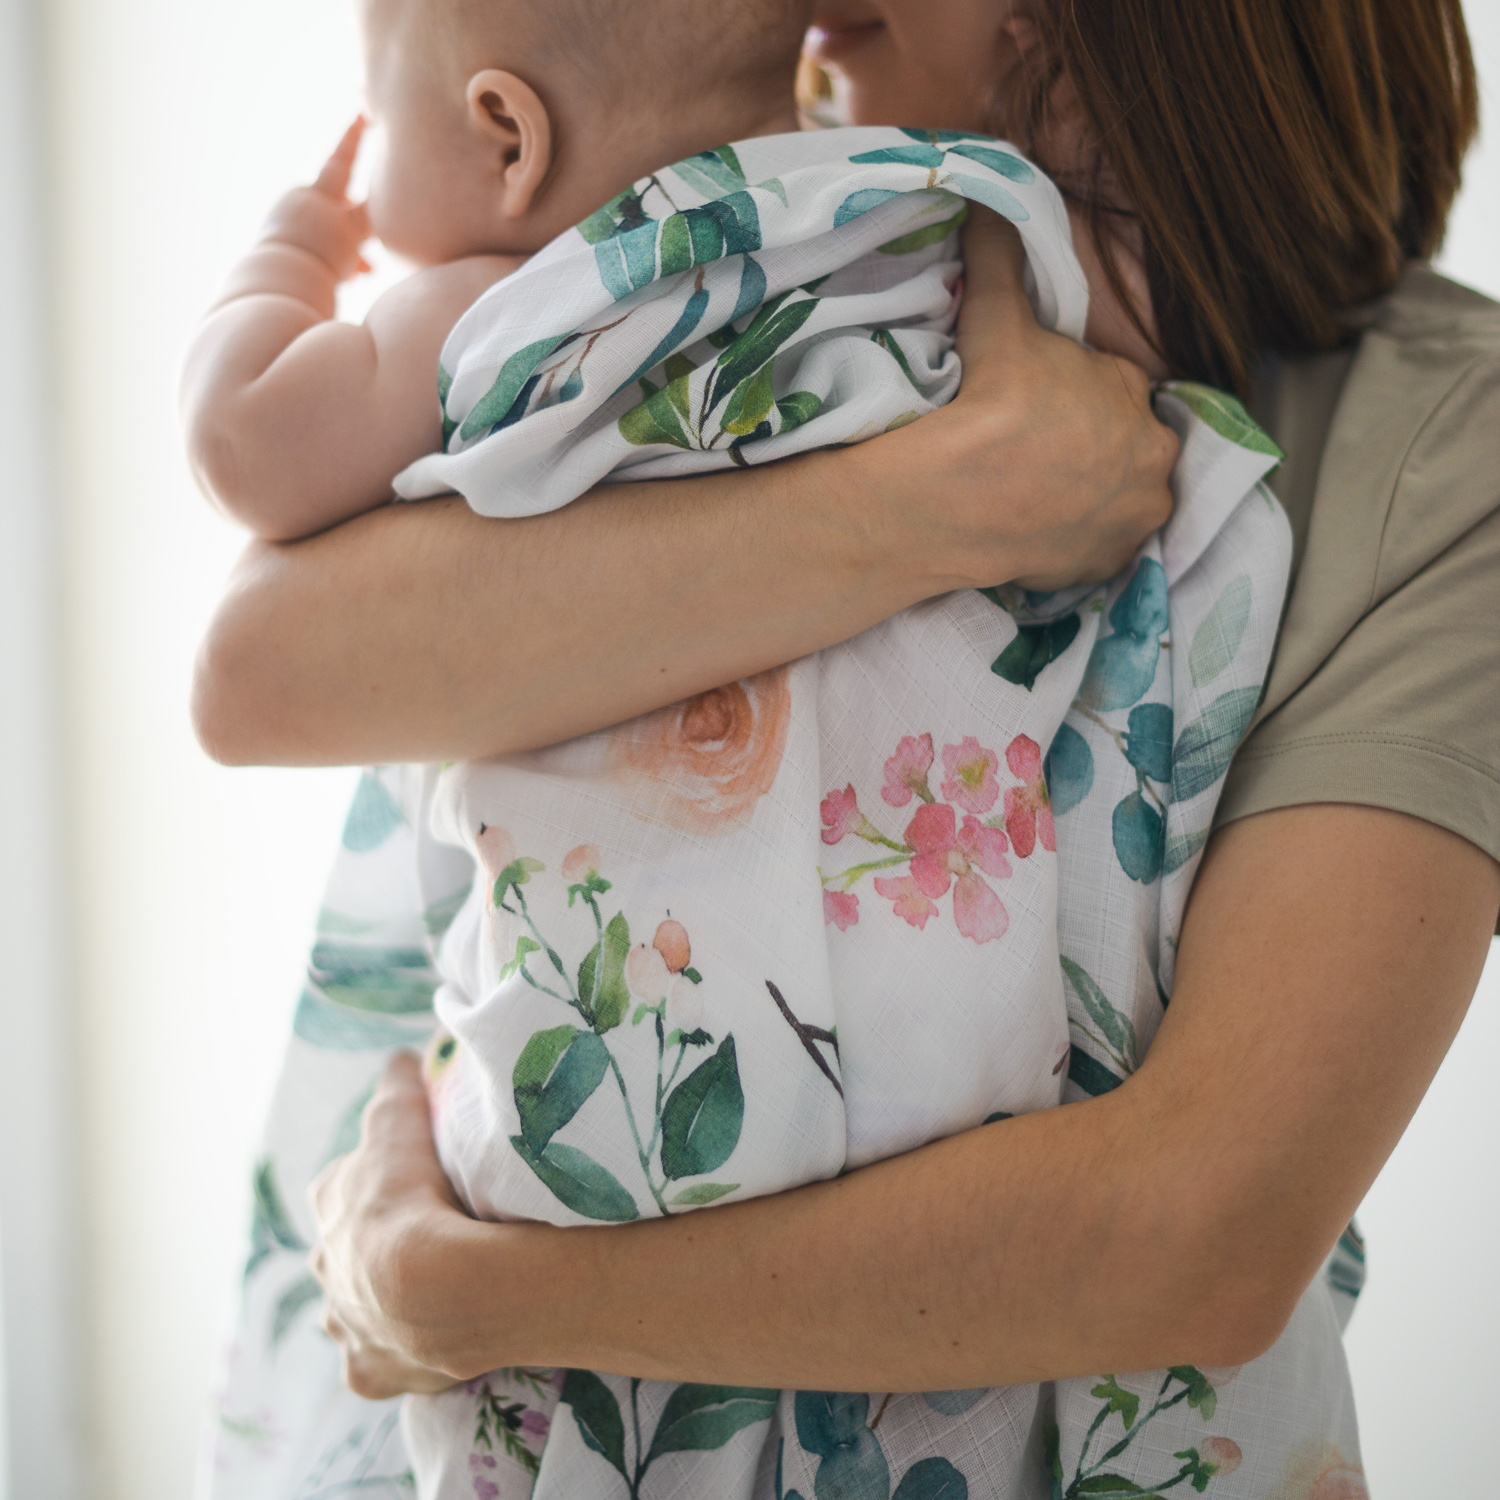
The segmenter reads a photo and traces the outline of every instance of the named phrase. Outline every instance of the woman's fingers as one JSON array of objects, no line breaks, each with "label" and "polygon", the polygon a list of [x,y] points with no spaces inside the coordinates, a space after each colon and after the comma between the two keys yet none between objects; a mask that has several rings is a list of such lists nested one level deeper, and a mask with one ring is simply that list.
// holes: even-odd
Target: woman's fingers
[{"label": "woman's fingers", "polygon": [[367,123],[364,116],[360,115],[352,122],[324,164],[314,185],[319,191],[335,198],[346,198],[353,167]]}]

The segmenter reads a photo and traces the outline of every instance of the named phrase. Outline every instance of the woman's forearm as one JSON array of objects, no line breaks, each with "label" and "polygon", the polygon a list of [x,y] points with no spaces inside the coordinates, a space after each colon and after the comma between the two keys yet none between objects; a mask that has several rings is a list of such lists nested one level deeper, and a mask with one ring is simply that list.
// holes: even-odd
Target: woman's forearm
[{"label": "woman's forearm", "polygon": [[750,473],[605,488],[560,511],[519,521],[480,518],[458,500],[390,506],[306,542],[249,549],[205,643],[197,684],[195,717],[207,748],[226,761],[303,764],[472,758],[553,743],[806,654],[854,633],[953,582],[890,565],[891,550],[876,544],[854,498],[838,503],[853,466],[820,455]]},{"label": "woman's forearm", "polygon": [[743,471],[648,484],[609,484],[560,511],[524,520],[483,520],[457,500],[386,508],[301,543],[251,547],[203,646],[195,694],[195,719],[207,749],[229,763],[315,764],[470,758],[551,744],[813,652],[950,588],[1024,580],[1038,587],[1112,575],[1167,515],[1175,438],[1152,418],[1143,372],[1038,329],[1021,288],[1021,257],[1013,232],[978,214],[967,239],[969,281],[960,336],[966,384],[954,403],[908,427],[855,446]]},{"label": "woman's forearm", "polygon": [[[360,1191],[361,1174],[389,1172],[390,1146],[357,1152],[332,1199],[366,1206],[330,1239],[346,1259],[385,1267],[358,1317],[422,1365],[463,1379],[500,1364],[565,1365],[696,1382],[865,1391],[967,1387],[1175,1364],[1237,1365],[1270,1346],[1407,1123],[1452,1038],[1480,973],[1500,896],[1500,866],[1458,836],[1397,814],[1359,807],[1307,807],[1254,817],[1217,835],[1194,891],[1171,1006],[1139,1072],[1105,1097],[997,1123],[797,1192],[648,1223],[596,1229],[484,1224],[422,1205],[448,1190],[432,1158],[419,1193]],[[432,1157],[420,1080],[411,1067],[407,1122]]]}]

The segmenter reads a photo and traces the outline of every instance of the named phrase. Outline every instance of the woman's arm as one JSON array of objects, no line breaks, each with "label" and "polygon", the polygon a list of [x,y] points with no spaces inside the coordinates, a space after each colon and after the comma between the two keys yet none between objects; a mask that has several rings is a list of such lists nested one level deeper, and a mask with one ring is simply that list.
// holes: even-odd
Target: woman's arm
[{"label": "woman's arm", "polygon": [[1329,804],[1260,814],[1216,835],[1192,893],[1171,1005],[1141,1070],[1110,1095],[978,1129],[821,1185],[664,1221],[597,1229],[475,1223],[458,1212],[436,1161],[414,1064],[390,1075],[367,1115],[363,1148],[331,1169],[313,1190],[323,1235],[314,1263],[330,1294],[329,1326],[344,1346],[349,1383],[367,1396],[430,1387],[510,1364],[579,1366],[675,1380],[819,1389],[941,1389],[1182,1363],[1235,1365],[1267,1349],[1406,1126],[1453,1037],[1476,984],[1500,902],[1500,866],[1465,839],[1401,814]]},{"label": "woman's arm", "polygon": [[1019,239],[996,218],[977,213],[966,244],[969,285],[960,340],[966,379],[956,402],[916,424],[868,443],[735,474],[606,487],[556,513],[517,521],[478,518],[457,500],[386,508],[302,543],[251,546],[205,641],[195,689],[194,722],[209,753],[228,763],[316,764],[469,758],[555,743],[834,644],[922,599],[959,587],[1023,579],[1038,586],[1111,576],[1169,513],[1168,477],[1177,441],[1151,417],[1146,379],[1135,367],[1039,330],[1022,291]]}]

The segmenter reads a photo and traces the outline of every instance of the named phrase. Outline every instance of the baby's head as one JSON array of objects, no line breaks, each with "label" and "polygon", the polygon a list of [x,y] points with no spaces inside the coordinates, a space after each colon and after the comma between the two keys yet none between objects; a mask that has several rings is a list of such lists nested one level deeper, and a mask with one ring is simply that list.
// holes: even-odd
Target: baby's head
[{"label": "baby's head", "polygon": [[754,134],[795,129],[794,76],[811,0],[362,0],[368,110],[379,144],[369,203],[374,232],[398,253],[425,265],[482,253],[529,253],[584,217],[636,178],[696,151]]}]

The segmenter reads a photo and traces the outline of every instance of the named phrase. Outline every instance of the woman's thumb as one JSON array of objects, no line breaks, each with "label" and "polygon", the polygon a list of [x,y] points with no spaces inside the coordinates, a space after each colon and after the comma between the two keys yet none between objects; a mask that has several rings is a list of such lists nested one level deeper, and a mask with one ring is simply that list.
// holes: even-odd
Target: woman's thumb
[{"label": "woman's thumb", "polygon": [[965,359],[983,355],[987,347],[1037,329],[1035,317],[1024,288],[1025,250],[1014,226],[987,208],[974,204],[962,234],[965,269],[965,288],[958,329],[959,353]]}]

